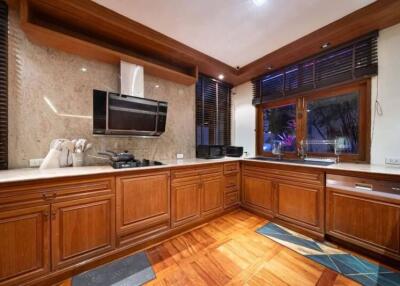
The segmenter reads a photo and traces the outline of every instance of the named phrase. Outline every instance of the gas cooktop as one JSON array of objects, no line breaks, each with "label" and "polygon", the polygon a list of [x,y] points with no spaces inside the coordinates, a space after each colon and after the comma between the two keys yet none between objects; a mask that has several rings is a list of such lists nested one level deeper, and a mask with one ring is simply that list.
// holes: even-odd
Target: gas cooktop
[{"label": "gas cooktop", "polygon": [[135,168],[142,167],[155,166],[166,165],[162,163],[162,162],[144,159],[142,160],[136,160],[124,161],[114,162],[112,163],[112,167],[116,169],[129,168]]}]

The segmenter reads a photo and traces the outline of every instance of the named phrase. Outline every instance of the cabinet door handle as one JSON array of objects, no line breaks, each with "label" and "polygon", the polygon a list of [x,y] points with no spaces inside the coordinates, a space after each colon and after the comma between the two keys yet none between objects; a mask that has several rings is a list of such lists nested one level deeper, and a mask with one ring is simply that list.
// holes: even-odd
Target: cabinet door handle
[{"label": "cabinet door handle", "polygon": [[51,218],[54,219],[56,218],[56,212],[54,209],[51,213]]},{"label": "cabinet door handle", "polygon": [[43,200],[47,201],[49,200],[53,200],[55,199],[57,195],[56,193],[51,193],[53,194],[49,195],[45,193],[43,193],[42,196]]},{"label": "cabinet door handle", "polygon": [[48,211],[44,211],[43,214],[44,219],[47,220],[49,217],[49,212]]}]

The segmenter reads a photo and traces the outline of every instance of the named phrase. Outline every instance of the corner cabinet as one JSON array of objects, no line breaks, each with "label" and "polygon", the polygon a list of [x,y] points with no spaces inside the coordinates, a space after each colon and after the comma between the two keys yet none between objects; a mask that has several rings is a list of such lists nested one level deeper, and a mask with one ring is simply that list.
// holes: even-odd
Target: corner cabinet
[{"label": "corner cabinet", "polygon": [[323,170],[313,169],[305,167],[297,167],[259,162],[244,161],[243,163],[242,178],[242,204],[244,208],[254,211],[282,224],[293,227],[297,230],[303,231],[317,238],[322,238],[324,234],[324,223],[325,201],[324,190],[325,178]]}]

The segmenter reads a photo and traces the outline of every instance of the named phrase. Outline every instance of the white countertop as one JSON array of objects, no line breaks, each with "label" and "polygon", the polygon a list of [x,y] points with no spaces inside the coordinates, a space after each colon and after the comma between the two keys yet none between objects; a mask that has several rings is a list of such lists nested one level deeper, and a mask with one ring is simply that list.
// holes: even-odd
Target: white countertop
[{"label": "white countertop", "polygon": [[197,159],[167,160],[162,161],[165,165],[135,168],[115,169],[108,165],[102,166],[71,167],[50,169],[41,170],[37,168],[29,168],[15,169],[0,171],[0,183],[9,183],[26,181],[57,178],[68,177],[86,176],[90,175],[105,174],[111,174],[127,172],[131,172],[149,170],[170,168],[182,166],[186,166],[216,163],[220,163],[240,160],[240,158],[231,158],[227,157],[225,158],[208,160],[206,159]]},{"label": "white countertop", "polygon": [[271,161],[260,161],[248,159],[225,157],[227,158],[209,160],[203,159],[190,159],[161,161],[166,164],[166,165],[137,168],[119,169],[114,169],[110,166],[97,166],[73,167],[42,170],[36,168],[28,168],[0,171],[0,183],[10,183],[37,180],[55,178],[84,176],[102,174],[111,174],[149,170],[171,168],[175,168],[181,166],[186,166],[216,163],[221,163],[239,160],[253,162],[255,161],[269,164],[288,165],[312,168],[323,169],[329,172],[329,170],[348,171],[371,173],[375,174],[400,175],[400,168],[381,165],[360,164],[350,163],[341,163],[328,166],[321,166]]},{"label": "white countertop", "polygon": [[381,165],[364,164],[350,163],[341,163],[324,166],[307,164],[295,163],[285,162],[271,161],[267,161],[248,159],[242,159],[242,161],[254,162],[254,161],[258,162],[262,162],[270,164],[287,165],[297,166],[310,168],[325,169],[329,174],[329,170],[338,171],[347,171],[360,172],[376,174],[395,175],[400,175],[400,167]]}]

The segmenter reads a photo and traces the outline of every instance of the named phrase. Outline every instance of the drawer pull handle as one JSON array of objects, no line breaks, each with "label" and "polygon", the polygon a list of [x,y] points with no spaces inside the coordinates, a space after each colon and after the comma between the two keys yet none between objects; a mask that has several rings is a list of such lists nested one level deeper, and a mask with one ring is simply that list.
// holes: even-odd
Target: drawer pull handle
[{"label": "drawer pull handle", "polygon": [[358,183],[356,183],[355,186],[356,189],[367,190],[372,191],[373,189],[373,188],[372,184]]},{"label": "drawer pull handle", "polygon": [[43,200],[47,200],[45,201],[55,199],[57,195],[56,193],[53,193],[49,196],[48,194],[44,193],[42,195]]}]

